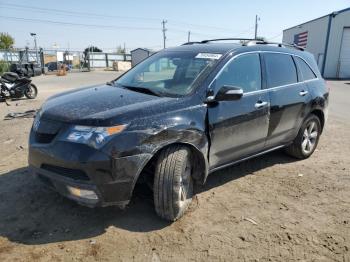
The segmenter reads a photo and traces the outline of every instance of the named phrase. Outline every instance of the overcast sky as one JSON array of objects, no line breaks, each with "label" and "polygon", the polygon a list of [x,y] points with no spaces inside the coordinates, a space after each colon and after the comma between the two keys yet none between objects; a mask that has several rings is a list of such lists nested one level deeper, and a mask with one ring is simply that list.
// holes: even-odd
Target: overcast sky
[{"label": "overcast sky", "polygon": [[274,41],[280,41],[282,37],[282,30],[304,22],[350,6],[350,0],[301,0],[287,1],[279,0],[263,1],[255,0],[245,1],[223,0],[218,1],[210,0],[191,1],[187,0],[162,0],[156,1],[126,0],[122,1],[110,0],[22,0],[0,0],[0,32],[9,32],[15,39],[15,47],[33,46],[33,40],[29,32],[36,32],[38,39],[38,45],[45,48],[51,48],[56,47],[73,50],[80,50],[92,44],[101,48],[105,51],[115,50],[118,45],[125,45],[129,50],[138,47],[147,47],[153,49],[161,49],[163,42],[162,38],[161,23],[163,19],[167,20],[167,46],[174,46],[186,42],[188,31],[191,31],[191,40],[193,41],[211,38],[228,37],[254,37],[255,14],[260,16],[258,35]]}]

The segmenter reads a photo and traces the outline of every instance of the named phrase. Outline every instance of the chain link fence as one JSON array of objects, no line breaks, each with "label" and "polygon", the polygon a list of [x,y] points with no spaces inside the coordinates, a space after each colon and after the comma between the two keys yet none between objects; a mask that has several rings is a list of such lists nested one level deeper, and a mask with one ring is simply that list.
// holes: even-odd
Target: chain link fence
[{"label": "chain link fence", "polygon": [[13,71],[13,65],[23,68],[29,68],[35,66],[36,68],[40,68],[43,73],[55,72],[63,66],[68,70],[72,72],[88,71],[96,69],[113,69],[114,62],[124,61],[125,62],[131,62],[131,54],[125,54],[101,52],[86,52],[75,50],[41,49],[36,52],[36,50],[26,48],[19,50],[0,50],[0,74],[9,71]]}]

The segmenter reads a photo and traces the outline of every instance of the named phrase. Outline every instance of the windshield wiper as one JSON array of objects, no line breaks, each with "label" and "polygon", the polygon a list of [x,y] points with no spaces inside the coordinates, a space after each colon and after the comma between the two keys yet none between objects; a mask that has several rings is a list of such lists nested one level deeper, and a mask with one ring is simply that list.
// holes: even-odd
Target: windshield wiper
[{"label": "windshield wiper", "polygon": [[115,86],[115,80],[110,81],[106,82],[106,85]]},{"label": "windshield wiper", "polygon": [[131,90],[137,92],[148,94],[160,97],[162,96],[161,94],[153,90],[143,87],[132,86],[128,86],[122,85],[123,88]]}]

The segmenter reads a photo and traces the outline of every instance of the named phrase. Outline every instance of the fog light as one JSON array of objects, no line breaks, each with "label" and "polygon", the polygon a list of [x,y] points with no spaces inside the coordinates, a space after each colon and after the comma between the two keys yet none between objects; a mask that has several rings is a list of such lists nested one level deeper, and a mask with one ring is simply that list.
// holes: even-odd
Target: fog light
[{"label": "fog light", "polygon": [[98,198],[98,197],[95,192],[91,190],[87,190],[73,187],[69,186],[67,186],[67,188],[71,195],[73,195],[81,198],[97,200]]}]

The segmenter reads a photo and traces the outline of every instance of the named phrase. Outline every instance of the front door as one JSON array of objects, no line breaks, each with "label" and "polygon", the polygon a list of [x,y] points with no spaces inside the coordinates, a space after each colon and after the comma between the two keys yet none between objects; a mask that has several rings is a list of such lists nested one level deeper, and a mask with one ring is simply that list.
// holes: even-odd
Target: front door
[{"label": "front door", "polygon": [[240,99],[232,101],[221,101],[214,104],[208,105],[208,115],[210,138],[210,144],[209,161],[211,169],[245,157],[251,154],[259,152],[263,149],[267,135],[269,123],[269,97],[267,91],[262,89],[262,76],[260,58],[259,53],[252,53],[237,56],[228,62],[218,74],[211,87],[215,95],[221,87],[225,85],[234,86],[242,88],[244,93]]}]

